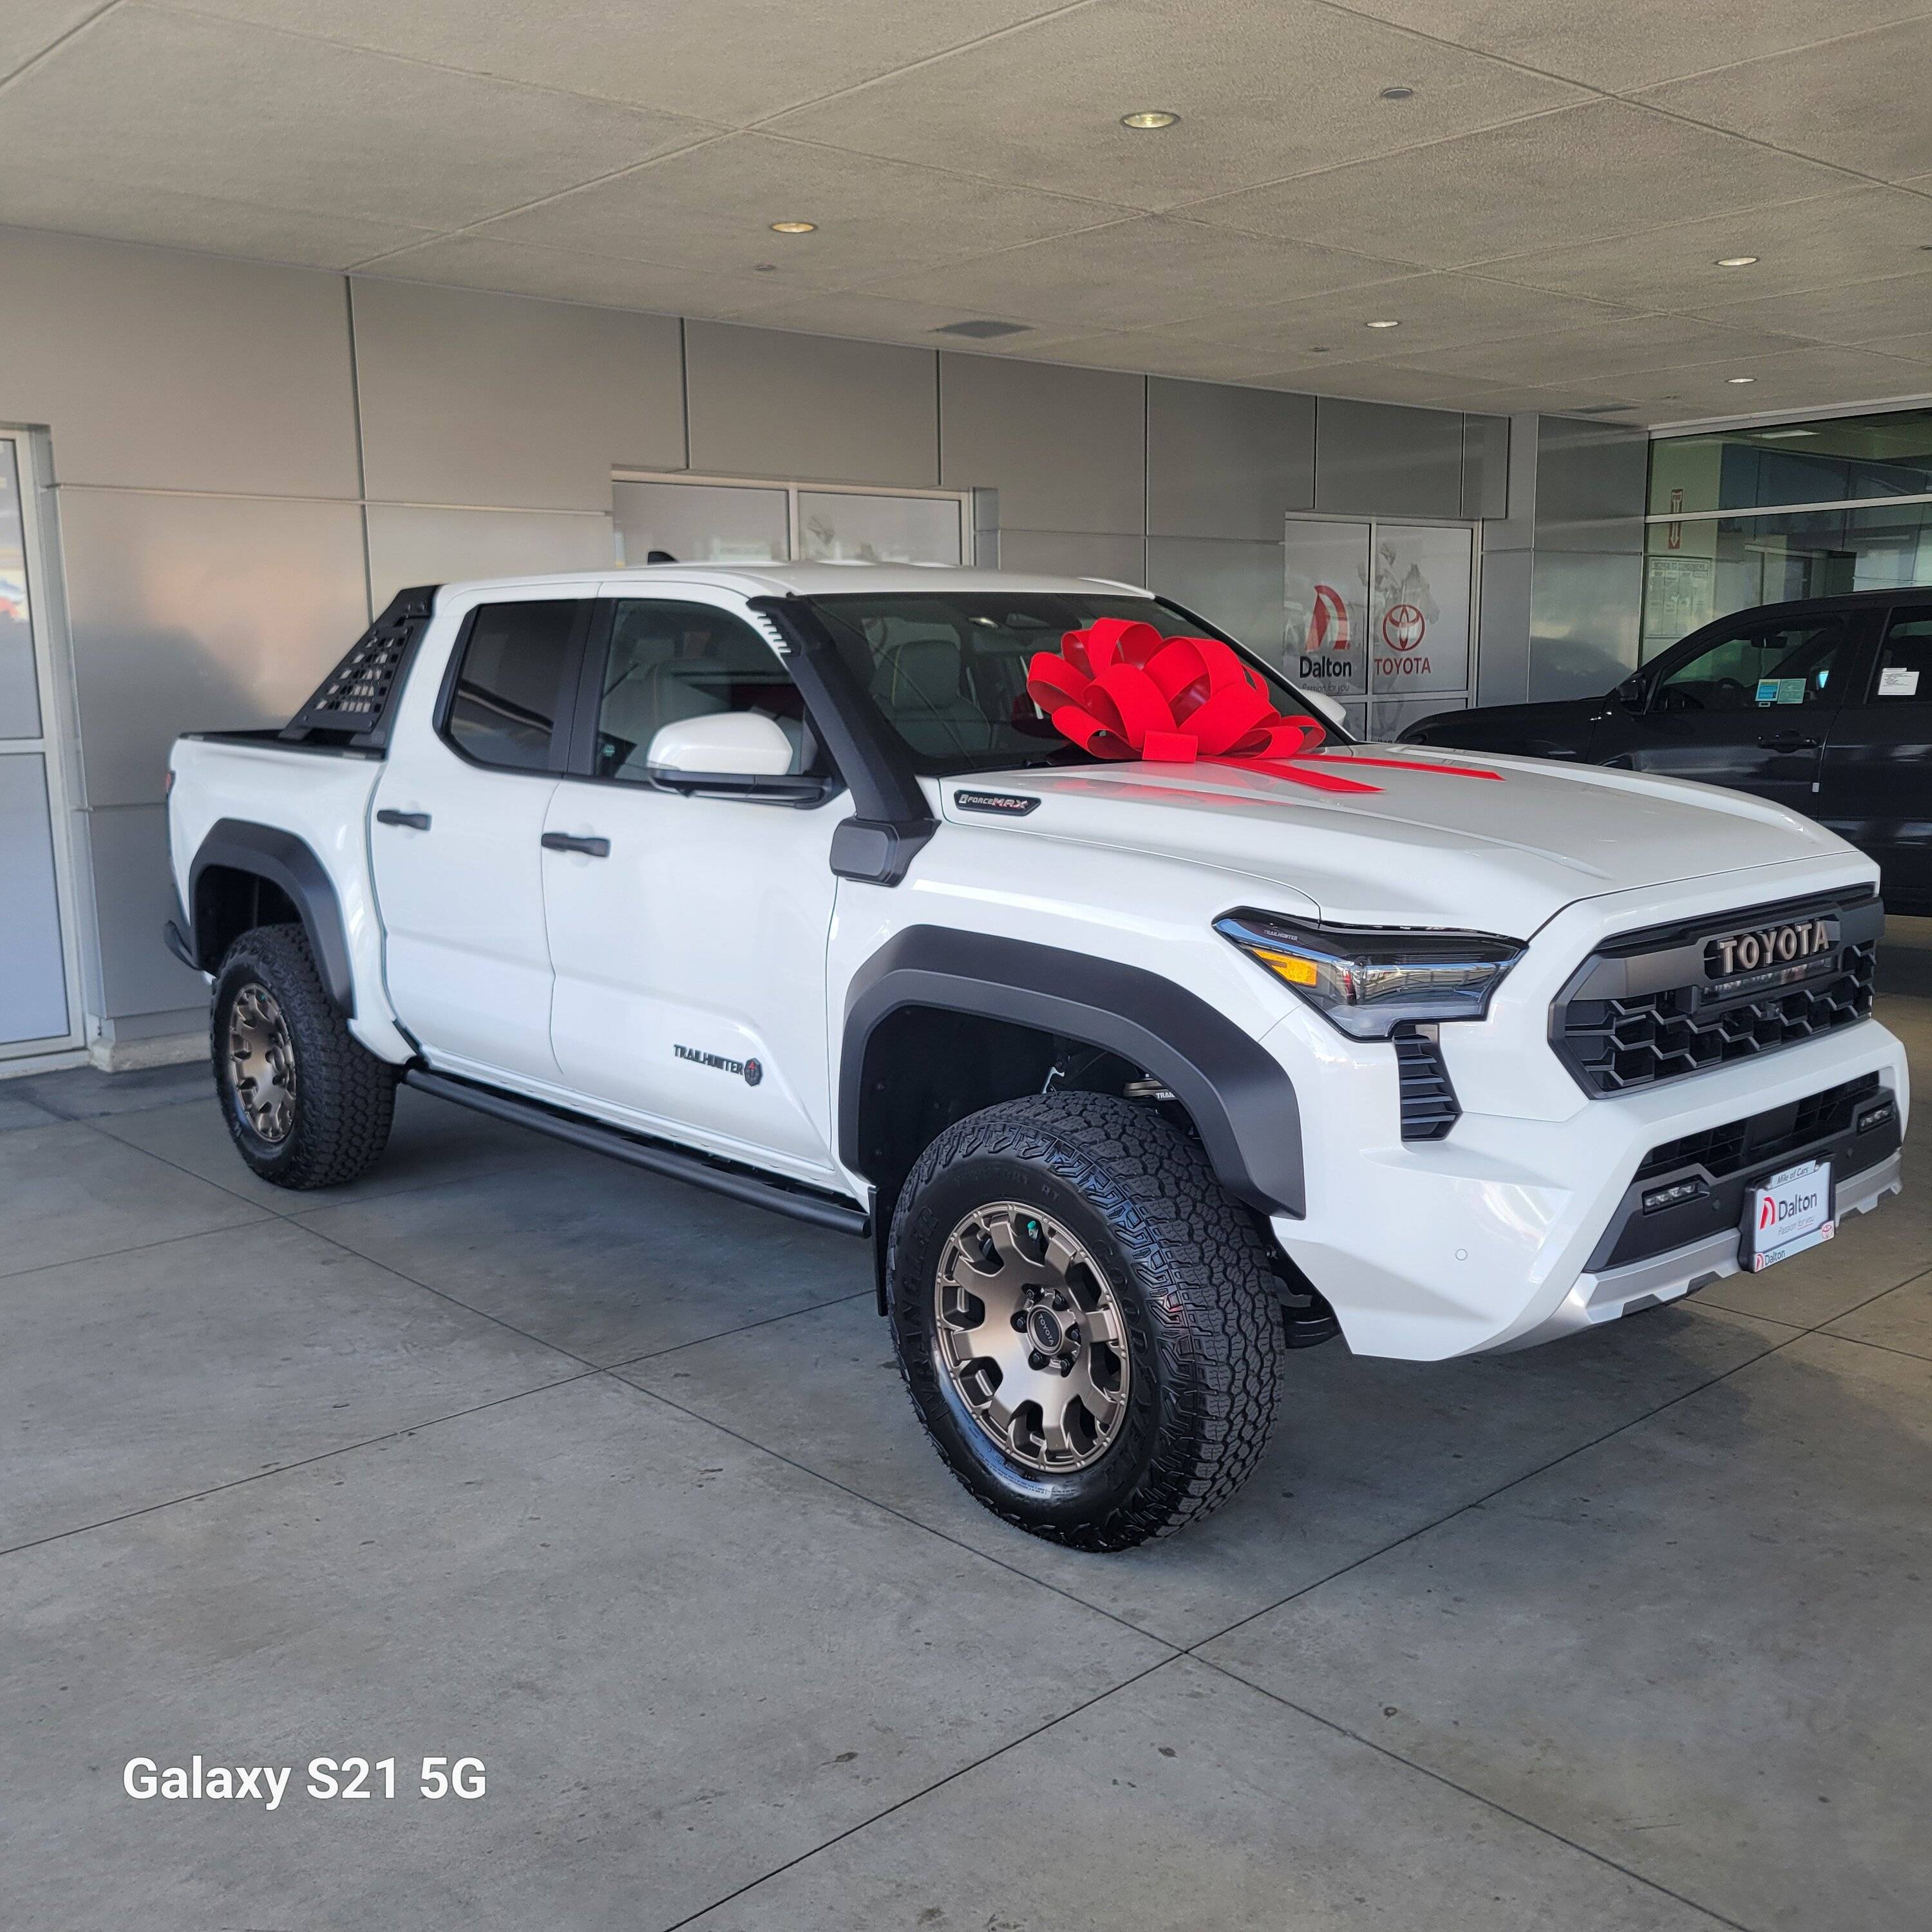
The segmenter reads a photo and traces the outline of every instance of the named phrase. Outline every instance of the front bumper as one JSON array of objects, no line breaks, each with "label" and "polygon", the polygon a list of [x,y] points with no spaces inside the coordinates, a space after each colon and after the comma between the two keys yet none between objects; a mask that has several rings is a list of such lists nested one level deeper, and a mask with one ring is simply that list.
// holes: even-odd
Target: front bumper
[{"label": "front bumper", "polygon": [[[1622,1096],[1582,1102],[1565,1119],[1523,1118],[1466,1112],[1446,1140],[1407,1145],[1390,1138],[1387,1124],[1396,1112],[1392,1054],[1386,1082],[1364,1079],[1359,1060],[1325,1082],[1321,1118],[1334,1130],[1310,1151],[1309,1214],[1272,1222],[1282,1247],[1332,1305],[1355,1352],[1425,1360],[1532,1346],[1684,1294],[1737,1268],[1737,1223],[1700,1224],[1693,1240],[1629,1262],[1611,1240],[1647,1158],[1659,1148],[1870,1079],[1894,1099],[1897,1126],[1863,1172],[1840,1165],[1857,1151],[1834,1152],[1840,1218],[1866,1211],[1900,1186],[1895,1148],[1909,1114],[1910,1084],[1904,1047],[1881,1024],[1869,1019],[1779,1052]],[[1726,1185],[1752,1183],[1805,1155],[1788,1148],[1729,1177]]]}]

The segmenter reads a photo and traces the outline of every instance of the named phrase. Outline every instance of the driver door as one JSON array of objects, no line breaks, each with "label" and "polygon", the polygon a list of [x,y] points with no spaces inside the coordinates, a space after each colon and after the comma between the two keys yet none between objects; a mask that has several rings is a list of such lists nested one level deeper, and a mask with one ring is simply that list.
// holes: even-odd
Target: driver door
[{"label": "driver door", "polygon": [[776,719],[794,742],[795,770],[808,771],[818,754],[798,690],[772,646],[743,618],[706,604],[662,598],[616,599],[586,655],[580,712],[594,718],[550,800],[543,842],[544,906],[554,980],[550,1038],[564,1084],[595,1112],[630,1118],[646,1130],[835,1186],[827,1065],[825,962],[836,880],[829,866],[831,836],[850,805],[838,797],[811,806],[659,790],[646,776],[650,745],[663,725],[716,712],[758,711]]},{"label": "driver door", "polygon": [[1826,613],[1754,621],[1749,613],[1713,632],[1652,682],[1645,706],[1612,727],[1621,743],[1602,763],[1745,790],[1808,814],[1815,814],[1822,748],[1842,696],[1843,676],[1852,652],[1848,620],[1842,613]]}]

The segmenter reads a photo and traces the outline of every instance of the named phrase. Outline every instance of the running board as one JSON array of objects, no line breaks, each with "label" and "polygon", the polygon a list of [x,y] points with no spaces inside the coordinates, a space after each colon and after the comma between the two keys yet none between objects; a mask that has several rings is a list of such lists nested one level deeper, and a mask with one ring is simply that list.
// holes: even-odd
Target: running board
[{"label": "running board", "polygon": [[404,1083],[439,1098],[630,1164],[824,1228],[862,1237],[870,1232],[869,1216],[856,1205],[821,1191],[767,1180],[734,1165],[630,1133],[592,1119],[412,1065],[402,1074]]}]

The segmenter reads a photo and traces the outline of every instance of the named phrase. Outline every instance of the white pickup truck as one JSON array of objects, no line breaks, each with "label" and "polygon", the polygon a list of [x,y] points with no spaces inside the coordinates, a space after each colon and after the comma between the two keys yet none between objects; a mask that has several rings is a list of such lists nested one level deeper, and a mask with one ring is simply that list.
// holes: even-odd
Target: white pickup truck
[{"label": "white pickup truck", "polygon": [[1075,639],[1219,638],[1197,618],[1132,586],[981,571],[778,564],[656,568],[404,592],[284,730],[189,735],[171,757],[170,833],[182,911],[168,943],[212,982],[215,1082],[236,1148],[257,1174],[295,1189],[341,1184],[380,1155],[398,1082],[874,1242],[879,1297],[916,1412],[945,1461],[986,1505],[1032,1532],[1086,1550],[1122,1549],[1205,1514],[1254,1468],[1274,1420],[1286,1350],[1341,1334],[1358,1353],[1434,1360],[1570,1335],[1811,1246],[1898,1187],[1909,1089],[1902,1047],[1872,1016],[1876,867],[1816,824],[1750,796],[1604,769],[1356,743],[1261,660],[1216,642],[1215,695],[1293,724],[1258,758],[1121,724],[1143,755],[1062,709],[1040,667],[1081,661]]}]

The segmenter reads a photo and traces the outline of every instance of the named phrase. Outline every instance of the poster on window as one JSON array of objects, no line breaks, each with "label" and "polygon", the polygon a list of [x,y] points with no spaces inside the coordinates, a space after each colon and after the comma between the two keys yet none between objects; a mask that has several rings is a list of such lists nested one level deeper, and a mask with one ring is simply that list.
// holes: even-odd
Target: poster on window
[{"label": "poster on window", "polygon": [[1364,523],[1300,521],[1288,518],[1286,532],[1286,670],[1288,676],[1306,688],[1340,697],[1359,697],[1367,689],[1365,646],[1369,608],[1370,524]]},{"label": "poster on window", "polygon": [[1371,692],[1379,699],[1464,691],[1468,684],[1473,532],[1468,529],[1378,523],[1374,528],[1373,580],[1367,643]]}]

